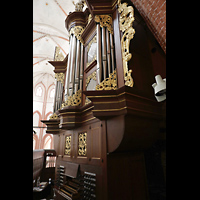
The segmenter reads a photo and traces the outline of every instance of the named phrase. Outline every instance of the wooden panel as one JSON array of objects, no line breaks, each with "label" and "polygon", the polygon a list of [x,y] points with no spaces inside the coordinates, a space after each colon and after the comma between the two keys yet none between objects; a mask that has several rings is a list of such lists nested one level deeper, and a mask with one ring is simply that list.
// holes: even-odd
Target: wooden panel
[{"label": "wooden panel", "polygon": [[101,130],[100,128],[102,127],[95,127],[97,128],[92,128],[91,131],[91,159],[100,159],[101,157],[101,142],[102,144],[101,139]]}]

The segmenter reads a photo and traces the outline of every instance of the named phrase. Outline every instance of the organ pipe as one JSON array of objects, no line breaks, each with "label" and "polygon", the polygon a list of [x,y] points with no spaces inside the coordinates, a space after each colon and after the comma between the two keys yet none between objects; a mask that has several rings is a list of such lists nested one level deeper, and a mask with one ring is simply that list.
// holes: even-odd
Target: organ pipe
[{"label": "organ pipe", "polygon": [[107,56],[108,66],[107,64],[108,68],[108,74],[112,73],[111,72],[111,65],[110,50],[110,38],[109,33],[107,27],[106,29],[106,33],[107,47]]},{"label": "organ pipe", "polygon": [[106,49],[106,27],[103,27],[102,30],[102,51],[103,65],[103,75],[105,81],[106,78],[106,70],[107,64]]},{"label": "organ pipe", "polygon": [[81,56],[80,60],[81,58],[80,67],[80,77],[79,81],[80,81],[79,85],[79,89],[82,89],[83,77],[83,69],[84,61],[83,63],[84,51],[83,45],[81,42]]},{"label": "organ pipe", "polygon": [[76,62],[75,64],[76,58],[76,46],[77,40],[75,36],[76,35],[73,35],[73,39],[72,50],[72,57],[70,65],[70,70],[69,75],[70,73],[69,78],[69,96],[73,96],[72,95],[74,91],[74,74],[75,66]]},{"label": "organ pipe", "polygon": [[114,63],[115,65],[114,58],[114,47],[113,36],[110,32],[109,34],[110,36],[110,40],[111,54],[111,63],[112,67],[110,68],[112,68],[112,72],[110,73],[113,73],[114,69]]},{"label": "organ pipe", "polygon": [[102,81],[102,65],[101,50],[101,37],[100,24],[97,24],[97,74],[98,80],[97,78],[98,84]]},{"label": "organ pipe", "polygon": [[76,61],[75,76],[75,86],[74,93],[76,93],[78,91],[79,81],[80,65],[80,52],[81,54],[80,49],[80,42],[81,41],[77,40],[77,48],[76,57]]},{"label": "organ pipe", "polygon": [[71,34],[70,39],[70,49],[69,47],[70,52],[69,50],[68,60],[66,73],[65,88],[65,101],[66,101],[69,94],[69,88],[68,90],[69,80],[69,73],[71,60],[72,48],[72,41],[73,37]]}]

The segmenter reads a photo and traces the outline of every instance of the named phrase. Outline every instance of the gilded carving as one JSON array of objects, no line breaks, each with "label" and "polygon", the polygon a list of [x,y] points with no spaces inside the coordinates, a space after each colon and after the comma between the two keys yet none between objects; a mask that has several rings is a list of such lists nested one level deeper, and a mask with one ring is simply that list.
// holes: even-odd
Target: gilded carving
[{"label": "gilded carving", "polygon": [[[87,50],[88,56],[87,62],[87,66],[85,67],[88,67],[95,59],[96,61],[96,55],[97,43],[96,34],[90,42],[89,42]],[[91,47],[92,45],[92,49]]]},{"label": "gilded carving", "polygon": [[54,61],[63,61],[64,60],[64,56],[63,55],[60,51],[60,47],[56,46],[55,51]]},{"label": "gilded carving", "polygon": [[64,83],[64,73],[55,73],[55,80],[56,78],[58,82],[59,80],[63,85]]},{"label": "gilded carving", "polygon": [[134,16],[133,7],[128,5],[126,2],[122,4],[121,5],[121,0],[118,1],[118,6],[119,6],[118,10],[120,14],[120,18],[119,21],[120,25],[120,29],[123,33],[123,35],[121,41],[122,55],[123,63],[124,75],[125,85],[132,87],[133,87],[134,81],[133,83],[133,79],[131,75],[132,72],[133,71],[128,69],[128,61],[131,59],[132,55],[129,51],[130,40],[132,39],[135,33],[135,31],[132,26],[132,24],[134,20]]},{"label": "gilded carving", "polygon": [[108,78],[107,78],[98,85],[96,86],[96,90],[116,90],[117,88],[117,81],[116,74],[116,70],[114,70],[113,73],[110,74]]},{"label": "gilded carving", "polygon": [[51,119],[58,119],[58,117],[56,113],[55,113],[51,115],[50,118]]},{"label": "gilded carving", "polygon": [[81,104],[81,100],[82,90],[81,89],[79,90],[74,94],[71,96],[69,96],[67,100],[62,104],[62,108],[66,106],[79,106]]},{"label": "gilded carving", "polygon": [[73,0],[72,2],[75,6],[75,11],[79,11],[82,12],[83,10],[84,5],[85,1],[86,0],[79,0],[76,4]]},{"label": "gilded carving", "polygon": [[70,29],[70,35],[73,34],[75,35],[78,40],[80,40],[81,43],[84,44],[84,42],[81,36],[82,32],[83,34],[84,28],[81,26],[76,26]]},{"label": "gilded carving", "polygon": [[100,23],[100,27],[107,27],[108,31],[112,34],[113,34],[112,19],[112,16],[108,15],[95,15],[95,19],[94,17],[95,22],[99,22]]},{"label": "gilded carving", "polygon": [[88,19],[88,23],[86,24],[89,24],[92,19],[92,15],[90,14],[89,13]]},{"label": "gilded carving", "polygon": [[96,71],[94,72],[87,77],[86,80],[86,89],[91,79],[95,80],[96,82]]},{"label": "gilded carving", "polygon": [[78,147],[78,155],[81,156],[86,156],[87,152],[87,133],[85,132],[86,133],[81,133],[79,134]]},{"label": "gilded carving", "polygon": [[66,136],[65,141],[65,150],[64,154],[66,155],[70,155],[71,151],[71,136]]}]

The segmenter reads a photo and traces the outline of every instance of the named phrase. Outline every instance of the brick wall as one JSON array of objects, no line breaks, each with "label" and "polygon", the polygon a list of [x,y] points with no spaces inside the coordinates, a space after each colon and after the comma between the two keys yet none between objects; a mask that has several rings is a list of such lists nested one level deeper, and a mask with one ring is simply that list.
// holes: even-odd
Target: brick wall
[{"label": "brick wall", "polygon": [[166,53],[166,0],[130,0],[132,1],[134,5],[140,13],[142,17],[143,17],[149,28],[152,32],[162,48],[165,53]]}]

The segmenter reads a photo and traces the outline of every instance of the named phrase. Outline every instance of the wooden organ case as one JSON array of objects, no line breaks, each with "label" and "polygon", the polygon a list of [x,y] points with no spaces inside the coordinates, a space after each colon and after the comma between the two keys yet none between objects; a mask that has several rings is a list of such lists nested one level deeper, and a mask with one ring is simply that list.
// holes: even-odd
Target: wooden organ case
[{"label": "wooden organ case", "polygon": [[54,113],[49,120],[42,120],[47,126],[47,133],[54,134],[54,148],[57,154],[56,166],[55,199],[85,199],[108,200],[128,199],[140,200],[149,199],[144,156],[144,151],[159,139],[160,130],[165,123],[165,102],[158,103],[154,96],[152,85],[155,81],[154,76],[158,73],[165,78],[165,55],[131,1],[97,0],[86,0],[87,7],[84,12],[80,9],[68,14],[65,22],[66,28],[70,34],[69,38],[70,46],[69,53],[62,61],[49,61],[55,68],[56,88],[54,106]]}]

